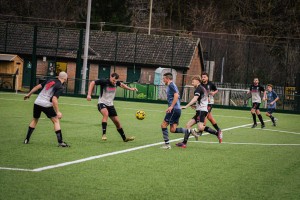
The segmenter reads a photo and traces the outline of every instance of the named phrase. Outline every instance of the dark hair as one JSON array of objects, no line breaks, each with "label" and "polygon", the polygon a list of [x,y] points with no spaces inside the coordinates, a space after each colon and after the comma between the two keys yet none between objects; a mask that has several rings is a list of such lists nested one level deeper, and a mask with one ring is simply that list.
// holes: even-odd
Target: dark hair
[{"label": "dark hair", "polygon": [[115,77],[115,79],[119,79],[119,74],[115,73],[113,73],[112,72],[111,77]]},{"label": "dark hair", "polygon": [[172,73],[168,72],[169,73],[166,73],[162,76],[164,76],[171,80],[173,79],[173,77]]},{"label": "dark hair", "polygon": [[207,72],[203,72],[201,75],[202,77],[204,75],[208,77],[209,79],[209,76]]}]

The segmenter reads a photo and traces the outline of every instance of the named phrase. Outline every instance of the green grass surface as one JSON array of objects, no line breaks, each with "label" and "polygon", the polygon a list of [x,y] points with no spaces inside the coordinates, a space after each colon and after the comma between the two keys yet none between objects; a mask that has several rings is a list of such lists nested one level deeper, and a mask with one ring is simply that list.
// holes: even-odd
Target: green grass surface
[{"label": "green grass surface", "polygon": [[[246,111],[213,109],[213,113],[219,125],[224,131],[224,144],[218,144],[216,136],[208,135],[201,136],[198,143],[192,137],[186,149],[177,148],[173,141],[171,150],[163,150],[158,143],[163,141],[160,125],[167,105],[116,101],[115,105],[126,135],[136,137],[135,141],[126,143],[122,141],[112,122],[108,122],[108,138],[106,142],[101,141],[101,116],[96,107],[97,99],[88,102],[82,98],[60,97],[59,102],[63,117],[61,124],[64,139],[72,148],[58,148],[52,124],[43,114],[29,144],[22,144],[25,137],[28,125],[32,117],[32,108],[36,95],[28,101],[22,101],[23,96],[9,93],[0,93],[0,144],[0,199],[123,199],[276,199],[300,199],[300,115],[282,114],[273,114],[279,119],[277,127],[273,127],[270,122],[266,122],[266,129],[244,127],[226,130],[233,127],[252,123],[250,112]],[[15,168],[31,170],[86,158],[100,155],[108,156],[37,172],[9,170],[4,168]],[[193,109],[182,110],[181,127],[194,115]],[[147,115],[144,121],[135,120],[135,112],[139,109],[145,110]],[[170,134],[170,139],[181,141],[182,134]],[[151,144],[158,144],[147,148],[133,149]],[[128,149],[133,151],[119,153]],[[118,152],[113,155],[107,153]]]}]

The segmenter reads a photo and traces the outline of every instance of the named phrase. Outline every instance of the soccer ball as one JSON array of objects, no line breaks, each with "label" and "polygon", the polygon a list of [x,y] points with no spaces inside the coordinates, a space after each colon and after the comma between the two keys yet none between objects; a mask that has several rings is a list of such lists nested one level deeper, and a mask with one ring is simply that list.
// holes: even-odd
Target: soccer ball
[{"label": "soccer ball", "polygon": [[139,120],[143,120],[145,118],[146,114],[143,110],[138,110],[136,113],[136,118]]}]

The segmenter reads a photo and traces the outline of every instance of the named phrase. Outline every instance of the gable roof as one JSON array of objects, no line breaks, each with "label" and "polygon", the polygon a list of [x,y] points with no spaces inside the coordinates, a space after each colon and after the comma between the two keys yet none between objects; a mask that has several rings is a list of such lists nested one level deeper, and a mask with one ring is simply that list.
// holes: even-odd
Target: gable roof
[{"label": "gable roof", "polygon": [[17,55],[5,54],[0,54],[0,61],[12,61],[16,58],[14,57],[17,57]]},{"label": "gable roof", "polygon": [[[90,30],[89,53],[89,60],[109,62],[114,62],[116,57],[116,62],[131,65],[133,64],[152,65],[156,67],[163,66],[183,67],[188,68],[195,52],[199,39],[195,38],[153,35],[130,33],[103,32],[98,30]],[[37,27],[37,56],[55,56],[65,58],[76,58],[79,45],[80,29],[68,29],[48,27]],[[34,26],[30,25],[6,23],[0,22],[0,52],[31,55],[32,54],[34,34]],[[81,47],[84,48],[84,40]],[[117,47],[117,56],[115,54]]]}]

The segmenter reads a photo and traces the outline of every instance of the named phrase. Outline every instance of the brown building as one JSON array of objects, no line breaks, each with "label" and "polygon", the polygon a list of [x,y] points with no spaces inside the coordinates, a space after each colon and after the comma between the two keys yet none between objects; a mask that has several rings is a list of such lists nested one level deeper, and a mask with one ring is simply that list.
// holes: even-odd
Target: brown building
[{"label": "brown building", "polygon": [[[87,80],[93,80],[108,77],[110,73],[115,72],[119,73],[121,81],[130,82],[135,82],[153,84],[155,76],[155,70],[160,67],[163,68],[170,68],[176,71],[176,84],[183,87],[192,75],[200,74],[202,70],[202,55],[200,39],[189,37],[166,36],[129,33],[104,32],[97,30],[91,30],[90,35]],[[76,89],[77,80],[81,79],[83,50],[84,46],[84,30],[72,29],[66,29],[50,27],[35,27],[31,25],[4,23],[0,23],[0,53],[9,53],[16,54],[24,59],[23,82],[23,86],[29,86],[32,81],[31,79],[36,77],[36,82],[55,75],[60,71],[67,71],[69,75],[68,88],[68,92],[74,92]]]}]

